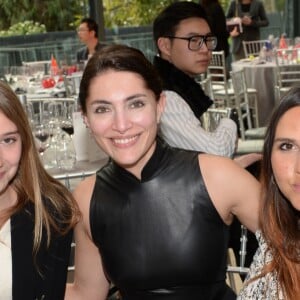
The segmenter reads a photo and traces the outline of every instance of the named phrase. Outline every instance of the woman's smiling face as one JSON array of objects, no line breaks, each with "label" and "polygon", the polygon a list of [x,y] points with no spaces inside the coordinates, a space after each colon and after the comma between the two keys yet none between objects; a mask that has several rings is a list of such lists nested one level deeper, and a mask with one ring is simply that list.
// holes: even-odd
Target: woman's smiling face
[{"label": "woman's smiling face", "polygon": [[286,112],[281,118],[278,123],[275,134],[274,142],[272,150],[271,160],[274,176],[279,188],[295,209],[300,210],[300,107],[294,107]]},{"label": "woman's smiling face", "polygon": [[1,110],[0,113],[0,197],[4,196],[7,189],[18,170],[21,157],[22,149],[22,143],[20,135],[15,124],[9,119],[6,116]]},{"label": "woman's smiling face", "polygon": [[132,72],[108,70],[95,77],[90,83],[88,97],[86,103],[87,111],[85,117],[85,122],[90,128],[98,145],[118,164],[139,178],[143,167],[149,159],[154,151],[159,119],[163,110],[164,104],[164,95],[157,101],[153,92],[149,89],[147,89],[144,81],[141,76]]}]

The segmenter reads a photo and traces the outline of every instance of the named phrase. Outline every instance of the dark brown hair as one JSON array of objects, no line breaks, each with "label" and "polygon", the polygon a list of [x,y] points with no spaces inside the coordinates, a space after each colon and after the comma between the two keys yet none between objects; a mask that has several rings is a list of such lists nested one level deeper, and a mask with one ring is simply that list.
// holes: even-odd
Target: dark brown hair
[{"label": "dark brown hair", "polygon": [[300,87],[296,87],[283,97],[279,105],[275,110],[272,115],[266,134],[263,151],[262,170],[261,176],[263,199],[263,203],[260,216],[260,225],[262,233],[273,256],[273,260],[263,268],[262,276],[273,271],[277,274],[279,283],[287,299],[296,299],[300,294],[300,257],[299,253],[300,245],[299,212],[293,207],[285,196],[281,192],[274,178],[271,162],[271,158],[275,135],[278,124],[283,115],[292,108],[300,106]]},{"label": "dark brown hair", "polygon": [[93,56],[89,61],[84,71],[80,85],[79,98],[81,108],[83,113],[86,113],[86,100],[88,96],[90,83],[93,78],[102,73],[109,70],[124,71],[135,73],[141,76],[145,83],[146,87],[152,91],[153,91],[157,101],[158,100],[162,91],[162,84],[159,76],[156,70],[150,62],[140,50],[124,45],[115,45],[117,44],[104,47],[96,53]]}]

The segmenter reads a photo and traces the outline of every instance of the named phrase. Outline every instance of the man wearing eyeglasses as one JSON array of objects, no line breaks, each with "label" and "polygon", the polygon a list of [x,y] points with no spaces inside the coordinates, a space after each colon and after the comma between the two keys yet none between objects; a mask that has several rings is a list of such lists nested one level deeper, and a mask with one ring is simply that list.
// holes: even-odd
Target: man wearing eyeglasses
[{"label": "man wearing eyeglasses", "polygon": [[153,24],[153,33],[157,48],[158,54],[154,59],[154,63],[163,80],[166,97],[166,107],[160,123],[161,136],[172,146],[190,150],[200,151],[230,157],[234,154],[237,135],[237,130],[236,125],[231,119],[223,118],[214,132],[208,132],[203,129],[199,119],[204,112],[214,103],[203,91],[199,83],[195,82],[195,77],[203,73],[205,73],[210,62],[212,53],[217,44],[217,38],[212,34],[208,24],[206,13],[202,6],[193,2],[184,1],[182,2],[176,2],[167,7],[158,15]]},{"label": "man wearing eyeglasses", "polygon": [[92,19],[90,18],[85,18],[83,19],[82,19],[80,24],[78,28],[77,27],[77,32],[79,40],[86,45],[86,46],[78,50],[76,56],[78,64],[79,63],[86,62],[95,52],[100,50],[105,44],[100,43],[98,39],[98,26],[96,22]]}]

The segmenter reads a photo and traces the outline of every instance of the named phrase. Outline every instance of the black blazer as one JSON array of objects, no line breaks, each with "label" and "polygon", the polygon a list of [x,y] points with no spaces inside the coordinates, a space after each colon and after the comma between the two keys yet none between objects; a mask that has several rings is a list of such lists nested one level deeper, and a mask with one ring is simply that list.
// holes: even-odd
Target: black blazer
[{"label": "black blazer", "polygon": [[32,254],[33,240],[34,216],[33,204],[28,204],[25,209],[11,217],[11,236],[12,258],[12,277],[13,284],[12,288],[13,300],[57,300],[64,299],[65,288],[67,275],[67,270],[69,259],[72,237],[72,231],[65,236],[61,237],[53,236],[51,243],[47,250],[45,234],[43,239],[42,244],[37,256],[36,261],[39,269],[37,269],[34,263]]}]

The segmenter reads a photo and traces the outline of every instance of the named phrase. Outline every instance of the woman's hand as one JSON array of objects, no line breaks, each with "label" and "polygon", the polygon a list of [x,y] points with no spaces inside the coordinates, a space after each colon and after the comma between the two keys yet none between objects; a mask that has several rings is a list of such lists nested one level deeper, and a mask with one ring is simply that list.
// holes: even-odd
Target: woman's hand
[{"label": "woman's hand", "polygon": [[244,16],[241,20],[243,25],[248,26],[250,26],[252,24],[252,20],[251,17],[246,15],[247,16]]},{"label": "woman's hand", "polygon": [[233,37],[239,36],[240,34],[238,28],[238,26],[235,26],[233,30],[230,32],[230,36]]}]

